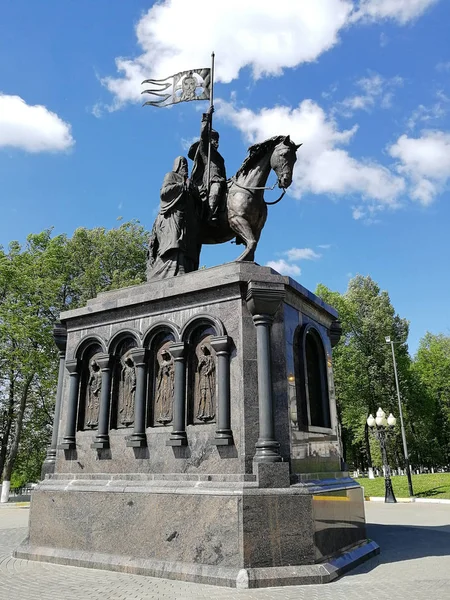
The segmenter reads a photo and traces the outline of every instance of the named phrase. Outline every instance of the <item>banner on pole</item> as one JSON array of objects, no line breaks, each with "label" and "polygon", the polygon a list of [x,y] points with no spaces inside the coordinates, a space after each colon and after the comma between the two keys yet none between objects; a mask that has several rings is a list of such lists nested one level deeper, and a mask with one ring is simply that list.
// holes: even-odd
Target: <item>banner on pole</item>
[{"label": "banner on pole", "polygon": [[146,101],[143,105],[149,105],[159,107],[163,107],[182,102],[198,100],[209,100],[211,95],[211,68],[204,68],[180,72],[165,79],[149,79],[142,82],[142,85],[149,84],[150,88],[142,91],[142,94],[150,94],[156,98]]}]

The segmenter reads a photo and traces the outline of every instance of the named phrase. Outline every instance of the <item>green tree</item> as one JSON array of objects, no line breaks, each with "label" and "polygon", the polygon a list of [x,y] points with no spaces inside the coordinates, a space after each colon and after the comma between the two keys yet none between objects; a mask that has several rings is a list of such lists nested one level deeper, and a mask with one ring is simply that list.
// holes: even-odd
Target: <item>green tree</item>
[{"label": "green tree", "polygon": [[[374,414],[379,406],[396,414],[396,393],[392,358],[390,346],[386,344],[385,337],[389,335],[397,342],[396,355],[401,387],[408,380],[409,358],[406,342],[408,334],[408,322],[396,314],[387,292],[380,290],[379,286],[369,277],[358,275],[349,282],[347,291],[343,294],[331,291],[323,285],[318,286],[316,293],[338,310],[343,329],[343,336],[333,352],[334,374],[339,418],[341,422],[344,451],[346,461],[358,467],[372,467],[372,452],[376,457],[379,465],[379,447],[371,441],[366,421],[369,412]],[[398,440],[394,446],[391,445],[397,461],[401,463],[401,453]]]},{"label": "green tree", "polygon": [[[422,413],[422,417],[415,426],[421,429],[419,434],[425,443],[421,445],[422,463],[426,463],[448,465],[450,461],[450,337],[443,334],[434,335],[428,332],[420,341],[418,350],[413,363],[413,370],[417,383],[417,387],[421,392],[420,396],[415,399]],[[423,433],[424,429],[428,433],[424,440]]]},{"label": "green tree", "polygon": [[[57,354],[52,337],[52,328],[61,311],[80,306],[100,292],[140,283],[145,280],[147,232],[138,222],[129,222],[115,229],[77,229],[71,239],[64,235],[52,237],[50,230],[28,236],[25,248],[13,241],[6,252],[0,249],[0,419],[2,440],[0,448],[0,471],[3,475],[4,491],[8,488],[16,464],[18,471],[14,480],[36,479],[51,432],[51,418],[56,385]],[[39,450],[31,451],[31,440]]]}]

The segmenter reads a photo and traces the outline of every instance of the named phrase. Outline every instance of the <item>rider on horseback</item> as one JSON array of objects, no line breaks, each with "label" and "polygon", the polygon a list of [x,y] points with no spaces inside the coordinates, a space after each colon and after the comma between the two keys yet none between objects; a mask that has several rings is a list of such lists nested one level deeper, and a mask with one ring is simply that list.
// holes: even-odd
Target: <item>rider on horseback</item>
[{"label": "rider on horseback", "polygon": [[[219,136],[218,132],[212,129],[211,124],[214,108],[210,107],[209,111],[203,115],[201,128],[200,141],[193,144],[189,150],[188,154],[189,158],[193,159],[194,163],[191,175],[191,180],[199,189],[203,198],[207,199],[209,206],[209,220],[211,224],[216,224],[218,219],[218,213],[224,205],[226,197],[227,190],[225,162],[218,150],[219,140]],[[209,182],[208,179],[208,155],[210,151]]]}]

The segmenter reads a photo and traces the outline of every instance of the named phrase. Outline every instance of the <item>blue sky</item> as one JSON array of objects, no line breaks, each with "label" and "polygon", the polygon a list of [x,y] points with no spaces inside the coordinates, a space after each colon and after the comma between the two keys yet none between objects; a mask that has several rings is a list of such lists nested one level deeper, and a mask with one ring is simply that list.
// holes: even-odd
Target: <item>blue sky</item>
[{"label": "blue sky", "polygon": [[[425,331],[450,333],[448,263],[450,256],[449,216],[450,144],[450,46],[448,35],[450,4],[445,0],[267,0],[202,0],[153,2],[108,0],[1,0],[0,15],[0,245],[15,239],[23,242],[27,234],[53,226],[55,233],[72,233],[76,227],[116,227],[118,218],[139,220],[150,230],[158,207],[160,184],[175,159],[199,133],[202,103],[186,103],[163,109],[141,106],[141,80],[151,77],[163,78],[178,71],[209,66],[211,50],[216,50],[215,127],[221,133],[221,150],[230,176],[238,169],[251,143],[288,132],[300,148],[292,187],[281,203],[272,208],[257,251],[256,262],[269,264],[313,290],[319,281],[343,293],[351,276],[369,273],[389,294],[398,313],[411,321],[409,348],[414,352]],[[240,249],[228,244],[203,249],[201,264],[211,266],[235,259]]]}]

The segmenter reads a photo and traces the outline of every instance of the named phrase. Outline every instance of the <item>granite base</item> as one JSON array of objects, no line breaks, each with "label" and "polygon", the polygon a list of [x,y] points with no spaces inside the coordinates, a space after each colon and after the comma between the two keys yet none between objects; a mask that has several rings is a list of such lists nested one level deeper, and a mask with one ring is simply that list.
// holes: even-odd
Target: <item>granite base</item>
[{"label": "granite base", "polygon": [[[355,518],[359,513],[360,488],[353,483],[325,490],[323,485],[298,485],[280,488],[262,488],[254,478],[209,477],[201,479],[181,476],[176,480],[146,478],[141,475],[136,478],[123,479],[97,476],[91,479],[47,479],[35,489],[31,506],[29,537],[14,553],[20,558],[117,571],[239,588],[325,583],[377,553],[378,545],[365,539],[364,517]],[[336,535],[323,537],[320,526],[326,518]],[[341,512],[335,513],[336,506]]]},{"label": "granite base", "polygon": [[60,549],[30,546],[26,541],[15,551],[14,556],[21,559],[42,561],[57,564],[104,570],[155,577],[241,589],[318,584],[329,583],[363,562],[379,554],[380,550],[375,542],[367,540],[358,546],[342,553],[334,559],[320,564],[279,567],[253,568],[243,569],[191,564],[178,562],[160,561],[152,559],[135,559],[128,557],[97,553],[90,553]]}]

